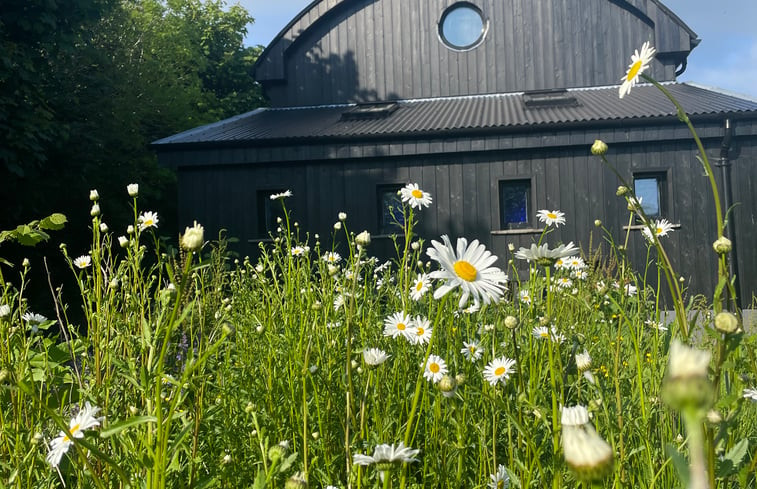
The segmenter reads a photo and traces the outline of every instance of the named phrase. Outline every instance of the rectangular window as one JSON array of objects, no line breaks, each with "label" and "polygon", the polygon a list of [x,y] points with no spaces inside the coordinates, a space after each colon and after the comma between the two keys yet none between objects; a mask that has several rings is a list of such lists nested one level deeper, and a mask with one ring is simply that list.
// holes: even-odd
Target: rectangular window
[{"label": "rectangular window", "polygon": [[404,224],[404,217],[402,211],[402,202],[398,193],[403,185],[382,185],[377,187],[378,233],[383,235],[392,234],[401,234]]},{"label": "rectangular window", "polygon": [[258,227],[258,236],[262,238],[266,238],[277,229],[277,217],[283,217],[283,210],[281,204],[281,199],[270,200],[270,195],[280,193],[286,191],[283,189],[266,189],[257,191],[257,205]]},{"label": "rectangular window", "polygon": [[530,220],[531,208],[531,179],[520,179],[518,180],[504,180],[499,182],[500,220],[500,225],[501,229],[521,229],[533,227]]},{"label": "rectangular window", "polygon": [[641,199],[641,203],[644,213],[651,218],[661,218],[667,215],[667,194],[666,173],[640,173],[634,175],[634,193],[636,197]]}]

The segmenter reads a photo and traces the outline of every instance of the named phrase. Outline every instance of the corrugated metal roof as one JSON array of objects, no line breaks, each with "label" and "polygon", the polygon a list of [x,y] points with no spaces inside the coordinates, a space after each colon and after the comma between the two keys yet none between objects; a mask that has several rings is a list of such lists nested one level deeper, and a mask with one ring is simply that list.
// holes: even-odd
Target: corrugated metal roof
[{"label": "corrugated metal roof", "polygon": [[[400,108],[384,118],[351,120],[341,120],[342,114],[354,108],[355,104],[273,109],[260,109],[159,140],[152,144],[161,147],[174,144],[218,144],[248,142],[253,143],[287,139],[292,143],[313,139],[405,136],[446,131],[459,131],[553,125],[645,119],[676,116],[676,111],[671,102],[656,87],[649,85],[638,85],[623,99],[618,99],[618,87],[571,89],[567,92],[578,101],[578,106],[566,106],[527,108],[523,102],[523,93],[512,93],[396,101]],[[691,84],[670,83],[665,86],[681,104],[690,116],[744,113],[753,113],[757,117],[757,101]]]}]

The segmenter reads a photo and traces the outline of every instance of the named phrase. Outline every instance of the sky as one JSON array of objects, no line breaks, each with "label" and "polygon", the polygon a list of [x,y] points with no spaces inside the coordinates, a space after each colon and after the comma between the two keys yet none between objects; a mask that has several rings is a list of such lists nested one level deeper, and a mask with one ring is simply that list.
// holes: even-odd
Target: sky
[{"label": "sky", "polygon": [[[701,43],[690,54],[686,71],[679,77],[679,81],[688,81],[745,95],[757,100],[757,0],[661,0],[664,4],[679,16],[701,38]],[[238,0],[255,19],[255,23],[249,26],[245,41],[247,45],[266,45],[304,8],[313,0]]]}]

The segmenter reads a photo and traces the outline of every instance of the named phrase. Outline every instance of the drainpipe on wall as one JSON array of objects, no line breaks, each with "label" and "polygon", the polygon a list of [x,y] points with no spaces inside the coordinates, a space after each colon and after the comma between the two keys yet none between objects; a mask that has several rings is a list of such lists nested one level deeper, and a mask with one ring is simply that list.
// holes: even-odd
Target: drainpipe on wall
[{"label": "drainpipe on wall", "polygon": [[[724,119],[724,133],[720,151],[720,156],[716,166],[720,167],[721,173],[721,178],[723,183],[724,205],[726,212],[730,209],[733,204],[731,173],[731,162],[729,157],[729,153],[731,148],[733,135],[733,128],[730,118]],[[728,223],[724,232],[731,241],[732,245],[729,262],[729,273],[731,277],[736,277],[734,284],[734,288],[737,296],[737,304],[740,309],[742,306],[742,302],[740,286],[740,277],[738,274],[738,267],[736,237],[735,218],[731,215],[728,220]]]}]

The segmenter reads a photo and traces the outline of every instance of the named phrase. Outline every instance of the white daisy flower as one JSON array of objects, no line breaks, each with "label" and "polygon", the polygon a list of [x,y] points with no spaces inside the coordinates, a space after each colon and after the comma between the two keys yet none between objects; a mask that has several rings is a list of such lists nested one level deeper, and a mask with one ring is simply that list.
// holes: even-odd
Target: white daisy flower
[{"label": "white daisy flower", "polygon": [[139,228],[141,232],[148,228],[153,227],[157,228],[157,225],[159,221],[157,213],[151,211],[147,211],[140,215],[138,219],[139,221]]},{"label": "white daisy flower", "polygon": [[555,225],[555,227],[559,227],[560,224],[565,224],[565,214],[558,210],[539,210],[537,213],[537,217],[539,221],[547,224],[548,225]]},{"label": "white daisy flower", "polygon": [[490,481],[487,486],[490,489],[505,489],[509,487],[509,476],[504,465],[500,464],[499,463],[496,473],[490,475]]},{"label": "white daisy flower", "polygon": [[567,259],[563,258],[557,258],[554,263],[554,268],[557,269],[567,268],[568,264]]},{"label": "white daisy flower", "polygon": [[558,287],[558,288],[563,289],[567,288],[572,287],[573,283],[569,278],[565,277],[560,277],[556,279],[556,283]]},{"label": "white daisy flower", "polygon": [[90,255],[83,255],[73,260],[73,263],[77,268],[82,269],[89,267],[91,264],[91,259]]},{"label": "white daisy flower", "polygon": [[374,367],[382,364],[391,356],[382,350],[375,348],[370,348],[363,350],[363,358],[365,363],[370,366]]},{"label": "white daisy flower", "polygon": [[479,360],[483,354],[483,350],[477,342],[473,341],[474,342],[463,342],[464,347],[461,350],[461,352],[468,361],[475,362]]},{"label": "white daisy flower", "polygon": [[424,207],[429,207],[432,202],[432,198],[430,194],[420,189],[418,185],[419,184],[411,183],[400,189],[400,195],[403,202],[407,202],[411,207],[420,209]]},{"label": "white daisy flower", "polygon": [[438,383],[447,372],[446,362],[439,356],[431,354],[428,359],[424,367],[423,377],[434,383]]},{"label": "white daisy flower", "polygon": [[33,326],[41,324],[49,320],[48,318],[40,314],[29,312],[22,315],[22,319],[28,323]]},{"label": "white daisy flower", "polygon": [[290,190],[286,190],[286,191],[274,194],[273,194],[269,196],[270,200],[274,200],[281,199],[289,197],[290,197],[294,194]]},{"label": "white daisy flower", "polygon": [[592,360],[590,354],[585,349],[583,352],[575,355],[575,359],[577,368],[579,372],[584,372],[590,369],[592,364]]},{"label": "white daisy flower", "polygon": [[430,325],[430,321],[427,319],[417,315],[412,325],[405,334],[407,340],[412,344],[421,345],[427,344],[430,340],[433,328]]},{"label": "white daisy flower", "polygon": [[[659,237],[657,238],[666,236],[673,231],[673,225],[666,219],[660,219],[655,221],[652,225],[654,232],[654,236]],[[642,228],[642,232],[645,238],[650,242],[654,242],[652,231],[651,231],[647,225]]]},{"label": "white daisy flower", "polygon": [[642,45],[641,51],[640,53],[637,49],[632,56],[631,62],[625,76],[621,78],[622,83],[619,89],[619,98],[623,98],[626,94],[630,93],[631,88],[637,83],[640,75],[649,68],[649,66],[655,54],[656,50],[650,45],[649,40]]},{"label": "white daisy flower", "polygon": [[327,252],[323,255],[322,260],[330,264],[336,264],[340,262],[341,261],[341,257],[338,253],[329,251],[330,252]]},{"label": "white daisy flower", "polygon": [[625,285],[624,290],[626,295],[629,296],[635,296],[637,293],[637,287],[632,284],[629,283]]},{"label": "white daisy flower", "polygon": [[309,246],[298,245],[293,247],[292,247],[290,251],[291,255],[295,257],[300,257],[304,256],[308,253],[310,249]]},{"label": "white daisy flower", "polygon": [[463,308],[469,297],[473,297],[475,301],[485,303],[496,302],[501,299],[508,279],[507,275],[498,268],[491,266],[498,258],[486,249],[484,245],[475,240],[468,245],[466,238],[458,238],[456,250],[452,246],[448,236],[442,236],[443,244],[432,239],[433,248],[427,249],[427,255],[439,263],[442,269],[431,273],[430,277],[436,279],[443,279],[447,282],[434,292],[434,298],[438,299],[457,287],[461,288],[462,293],[459,303],[459,308]]},{"label": "white daisy flower", "polygon": [[489,382],[491,386],[495,386],[500,381],[503,385],[514,371],[512,367],[516,364],[515,360],[504,357],[499,357],[491,361],[485,368],[483,372],[485,379]]},{"label": "white daisy flower", "polygon": [[413,284],[411,294],[411,298],[416,301],[420,300],[425,293],[429,290],[431,284],[430,282],[429,275],[424,273],[425,274],[418,274],[418,275]]},{"label": "white daisy flower", "polygon": [[661,332],[665,332],[669,329],[661,322],[659,322],[651,319],[645,321],[645,325],[652,327],[656,329]]},{"label": "white daisy flower", "polygon": [[742,394],[743,398],[748,399],[754,402],[757,402],[757,389],[749,388],[745,388],[747,389],[744,389]]},{"label": "white daisy flower", "polygon": [[584,280],[588,278],[588,273],[584,270],[572,270],[571,272],[571,276],[576,279],[580,280]]},{"label": "white daisy flower", "polygon": [[575,271],[580,271],[586,269],[586,264],[584,260],[580,257],[576,256],[571,256],[566,259],[566,267],[567,267]]},{"label": "white daisy flower", "polygon": [[579,251],[574,245],[572,241],[565,245],[561,245],[551,251],[546,243],[539,246],[533,242],[530,248],[526,248],[522,247],[514,254],[515,258],[527,260],[529,262],[533,261],[542,266],[548,266],[554,264],[556,260],[574,255]]},{"label": "white daisy flower", "polygon": [[540,339],[550,339],[550,329],[545,326],[535,326],[532,330],[532,334],[535,338]]},{"label": "white daisy flower", "polygon": [[403,441],[397,445],[381,444],[376,446],[372,455],[355,454],[353,457],[353,464],[368,466],[366,465],[376,464],[379,470],[387,470],[393,465],[400,465],[404,463],[410,463],[418,461],[415,457],[419,452],[419,449],[414,449],[404,446]]},{"label": "white daisy flower", "polygon": [[384,336],[389,336],[393,338],[400,336],[406,337],[408,331],[412,325],[411,317],[403,312],[397,312],[384,319]]},{"label": "white daisy flower", "polygon": [[54,467],[58,466],[62,457],[68,450],[73,443],[73,438],[82,438],[84,435],[83,431],[100,425],[101,418],[94,417],[101,408],[92,405],[86,401],[84,408],[79,411],[79,413],[70,420],[69,429],[72,439],[62,430],[57,437],[50,442],[50,450],[46,458],[47,462]]},{"label": "white daisy flower", "polygon": [[532,298],[531,298],[529,290],[525,289],[521,289],[519,292],[519,297],[520,301],[526,304],[531,304],[532,302]]}]

